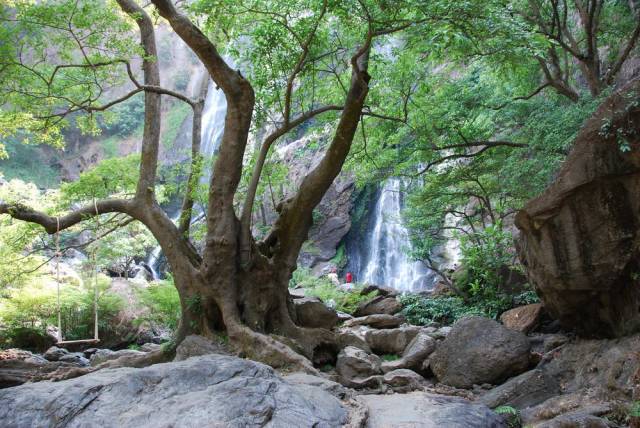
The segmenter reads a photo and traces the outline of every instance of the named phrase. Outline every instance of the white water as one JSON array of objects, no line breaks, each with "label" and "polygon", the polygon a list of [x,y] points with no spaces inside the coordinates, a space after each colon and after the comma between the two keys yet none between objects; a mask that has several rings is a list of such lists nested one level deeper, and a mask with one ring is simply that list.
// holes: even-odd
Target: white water
[{"label": "white water", "polygon": [[370,239],[369,252],[366,258],[367,262],[361,273],[360,282],[386,286],[402,292],[416,292],[430,289],[433,285],[434,275],[424,263],[412,260],[407,253],[411,250],[408,232],[401,217],[403,192],[401,179],[392,178],[386,181],[377,200],[373,217],[374,223]]}]

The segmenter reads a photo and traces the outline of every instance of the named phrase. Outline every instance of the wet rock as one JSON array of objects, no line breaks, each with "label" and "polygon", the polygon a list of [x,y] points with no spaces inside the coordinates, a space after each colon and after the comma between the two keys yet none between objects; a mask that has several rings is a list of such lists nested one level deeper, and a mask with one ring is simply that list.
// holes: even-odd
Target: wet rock
[{"label": "wet rock", "polygon": [[402,354],[407,346],[420,331],[420,327],[414,326],[404,326],[394,329],[386,329],[380,330],[374,329],[366,331],[364,335],[366,341],[374,352],[378,354]]},{"label": "wet rock", "polygon": [[436,342],[428,335],[424,333],[419,333],[409,344],[404,351],[400,359],[393,361],[383,362],[381,366],[384,373],[398,369],[410,369],[424,373],[423,364],[428,357],[436,350]]},{"label": "wet rock", "polygon": [[460,320],[455,323],[451,332],[437,347],[436,351],[430,356],[430,368],[441,383],[460,388],[469,388],[476,384],[490,383],[496,384],[510,377],[524,372],[529,366],[530,343],[524,334],[511,330],[491,319],[480,317],[468,317]]},{"label": "wet rock", "polygon": [[336,326],[339,320],[338,316],[335,310],[325,305],[320,299],[313,297],[305,297],[303,298],[293,300],[296,312],[298,324],[302,327],[331,329]]},{"label": "wet rock", "polygon": [[345,327],[350,327],[362,325],[370,326],[370,327],[382,329],[395,328],[400,326],[404,322],[404,318],[394,315],[378,314],[355,318],[347,321],[342,325]]},{"label": "wet rock", "polygon": [[65,426],[75,427],[80,426],[118,427],[127,426],[243,426],[336,427],[346,423],[347,413],[337,398],[313,385],[291,384],[282,379],[268,366],[248,360],[219,355],[209,355],[171,363],[157,364],[141,369],[123,368],[97,371],[78,378],[59,382],[40,382],[0,391],[0,419],[5,427],[45,427],[59,425],[62,420]]},{"label": "wet rock", "polygon": [[402,306],[398,300],[394,297],[377,296],[369,300],[360,303],[354,314],[357,317],[376,314],[387,314],[392,315],[398,313],[402,308]]},{"label": "wet rock", "polygon": [[359,348],[348,346],[341,350],[337,357],[336,370],[341,377],[346,380],[350,380],[358,378],[366,378],[370,376],[376,375],[381,373],[381,361],[379,357],[375,355],[367,353]]},{"label": "wet rock", "polygon": [[[575,139],[572,149],[553,184],[540,196],[528,202],[516,216],[516,225],[520,229],[519,256],[547,311],[567,329],[574,329],[585,337],[618,337],[632,333],[640,329],[640,279],[638,275],[640,248],[640,177],[639,135],[636,131],[640,126],[640,108],[631,104],[640,90],[640,80],[636,79],[607,98],[585,123]],[[630,150],[621,151],[618,139],[620,133],[626,134]]]},{"label": "wet rock", "polygon": [[441,428],[499,428],[506,427],[501,418],[484,405],[472,403],[462,398],[431,394],[424,392],[414,392],[406,394],[378,395],[362,395],[357,398],[369,409],[369,416],[366,427],[373,428],[406,427]]},{"label": "wet rock", "polygon": [[506,327],[526,334],[534,330],[540,323],[543,312],[542,304],[538,303],[517,307],[507,311],[501,315],[500,320]]},{"label": "wet rock", "polygon": [[211,354],[225,354],[227,353],[221,345],[210,340],[202,336],[196,335],[189,335],[180,343],[176,349],[176,353],[174,361],[182,361],[195,356],[199,356]]}]

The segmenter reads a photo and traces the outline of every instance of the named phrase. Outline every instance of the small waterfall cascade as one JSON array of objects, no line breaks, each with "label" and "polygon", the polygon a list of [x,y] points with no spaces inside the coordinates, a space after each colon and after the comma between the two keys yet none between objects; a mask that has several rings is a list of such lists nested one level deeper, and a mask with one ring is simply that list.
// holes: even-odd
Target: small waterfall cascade
[{"label": "small waterfall cascade", "polygon": [[401,212],[403,207],[403,180],[396,178],[391,178],[384,183],[370,218],[372,224],[368,238],[368,254],[363,255],[366,262],[362,265],[357,280],[360,282],[386,286],[402,292],[416,292],[428,290],[433,287],[435,280],[435,275],[423,262],[412,260],[408,254],[411,249],[408,230],[403,223]]},{"label": "small waterfall cascade", "polygon": [[[205,160],[205,165],[210,165],[209,159],[216,154],[220,146],[224,129],[224,123],[226,115],[227,105],[226,99],[223,91],[216,88],[214,83],[210,80],[206,98],[202,115],[201,138],[201,148],[200,152]],[[156,246],[147,258],[146,264],[154,280],[159,279],[159,267],[162,256],[162,250],[160,246]],[[210,176],[211,172],[211,167],[206,168],[201,181],[206,182]],[[179,219],[180,213],[179,210],[170,217],[175,224]]]}]

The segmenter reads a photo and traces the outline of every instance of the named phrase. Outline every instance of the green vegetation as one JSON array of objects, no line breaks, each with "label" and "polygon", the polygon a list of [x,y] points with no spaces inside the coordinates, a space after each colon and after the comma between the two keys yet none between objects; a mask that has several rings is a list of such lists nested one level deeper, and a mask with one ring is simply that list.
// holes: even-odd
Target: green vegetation
[{"label": "green vegetation", "polygon": [[347,291],[337,287],[327,277],[315,277],[308,269],[298,268],[294,273],[289,285],[291,288],[296,287],[302,287],[305,291],[305,295],[317,297],[325,303],[339,311],[351,314],[355,312],[359,304],[376,296],[378,291],[362,294],[365,285],[356,285],[351,290]]},{"label": "green vegetation", "polygon": [[10,139],[4,143],[8,157],[7,159],[0,158],[0,175],[3,175],[6,180],[17,179],[21,179],[30,181],[40,188],[49,188],[57,186],[60,180],[60,174],[58,169],[54,166],[47,164],[47,160],[43,153],[43,147],[29,144],[24,144],[14,139]]},{"label": "green vegetation", "polygon": [[177,328],[180,316],[180,300],[172,279],[170,277],[165,280],[156,282],[147,287],[138,290],[138,294],[143,304],[149,309],[149,313],[144,319],[144,321],[150,321],[164,326],[173,330]]},{"label": "green vegetation", "polygon": [[161,142],[165,148],[171,147],[175,141],[181,126],[184,121],[192,111],[189,105],[180,101],[172,103],[164,118],[164,130],[161,138]]},{"label": "green vegetation", "polygon": [[[43,277],[38,281],[32,281],[26,286],[14,289],[4,298],[0,300],[0,323],[4,326],[0,338],[0,347],[19,347],[26,344],[25,335],[45,336],[47,326],[57,325],[57,298],[56,285],[52,277]],[[73,340],[93,337],[94,319],[94,278],[86,278],[81,282],[72,277],[65,277],[60,289],[60,302],[62,329],[65,339]],[[113,319],[123,307],[124,303],[121,298],[108,290],[110,280],[103,275],[98,275],[98,289],[99,331],[103,336],[114,326]]]},{"label": "green vegetation", "polygon": [[510,406],[500,406],[496,408],[495,407],[494,412],[503,416],[509,428],[517,428],[521,427],[521,420],[520,415],[518,410]]}]

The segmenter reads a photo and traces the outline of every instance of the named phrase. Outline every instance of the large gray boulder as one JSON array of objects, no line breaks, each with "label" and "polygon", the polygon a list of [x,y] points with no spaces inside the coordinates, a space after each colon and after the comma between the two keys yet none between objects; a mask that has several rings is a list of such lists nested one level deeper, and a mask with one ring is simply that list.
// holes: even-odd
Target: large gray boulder
[{"label": "large gray boulder", "polygon": [[331,329],[338,324],[339,318],[335,310],[327,306],[319,299],[315,297],[305,297],[293,300],[296,312],[298,323],[300,326],[312,328],[320,328]]},{"label": "large gray boulder", "polygon": [[366,352],[356,347],[347,346],[338,354],[336,366],[336,370],[341,377],[346,380],[350,380],[358,378],[365,378],[371,376],[376,375],[381,373],[381,359],[377,356]]},{"label": "large gray boulder", "polygon": [[519,409],[535,406],[543,402],[547,399],[560,393],[560,389],[556,380],[539,369],[535,369],[510,379],[503,384],[492,389],[481,396],[479,401],[491,408],[505,405]]},{"label": "large gray boulder", "polygon": [[213,426],[236,427],[336,427],[346,423],[347,413],[338,399],[316,386],[303,384],[290,384],[277,375],[271,367],[251,361],[223,355],[208,355],[177,362],[158,364],[142,369],[125,368],[100,370],[75,379],[58,382],[43,382],[24,385],[0,391],[0,419],[4,427],[21,428],[61,426],[70,427],[176,427]]},{"label": "large gray boulder", "polygon": [[403,326],[395,329],[384,329],[380,330],[376,329],[369,330],[364,333],[365,339],[366,341],[373,351],[379,354],[402,354],[407,346],[420,331],[420,327],[414,326]]},{"label": "large gray boulder", "polygon": [[495,321],[487,318],[474,316],[462,319],[455,323],[452,330],[444,340],[438,344],[436,351],[430,356],[430,365],[431,369],[441,383],[460,388],[470,388],[475,384],[497,384],[512,376],[520,374],[528,368],[530,355],[530,342],[524,334],[507,328]]},{"label": "large gray boulder", "polygon": [[499,428],[506,427],[501,418],[484,405],[472,403],[462,398],[431,394],[424,392],[414,392],[406,394],[378,395],[361,395],[357,399],[368,408],[369,415],[366,428],[375,428],[412,427],[429,428]]}]

